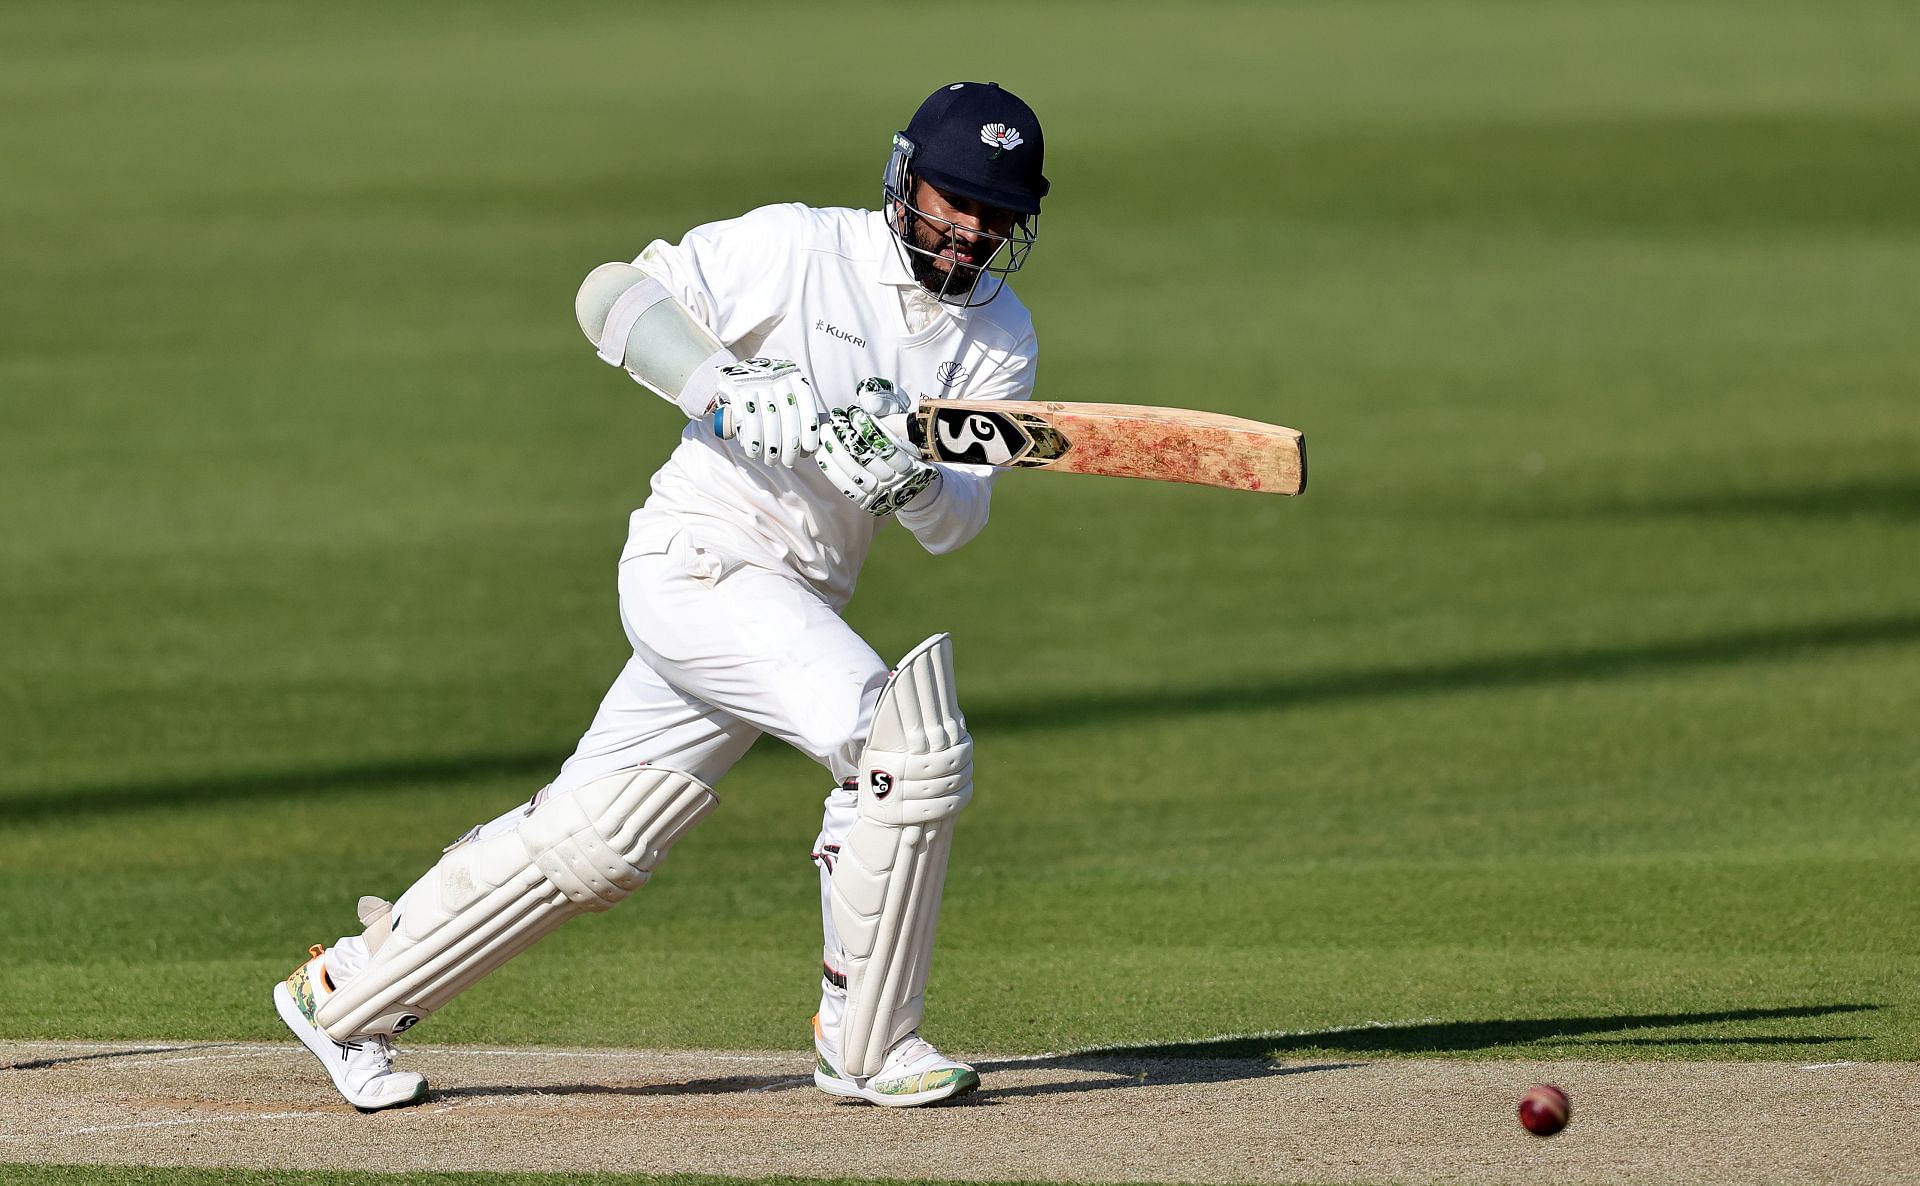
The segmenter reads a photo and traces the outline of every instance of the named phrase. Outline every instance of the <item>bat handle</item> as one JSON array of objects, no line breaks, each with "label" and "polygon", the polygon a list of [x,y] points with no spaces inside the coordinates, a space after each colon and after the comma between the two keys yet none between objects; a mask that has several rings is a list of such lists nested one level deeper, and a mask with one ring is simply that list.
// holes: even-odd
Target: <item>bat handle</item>
[{"label": "bat handle", "polygon": [[917,405],[908,411],[883,418],[882,422],[891,434],[898,439],[907,441],[924,460],[934,459],[928,448],[927,417]]},{"label": "bat handle", "polygon": [[924,454],[922,434],[918,431],[919,425],[918,418],[910,411],[875,418],[895,440],[908,442],[916,452]]}]

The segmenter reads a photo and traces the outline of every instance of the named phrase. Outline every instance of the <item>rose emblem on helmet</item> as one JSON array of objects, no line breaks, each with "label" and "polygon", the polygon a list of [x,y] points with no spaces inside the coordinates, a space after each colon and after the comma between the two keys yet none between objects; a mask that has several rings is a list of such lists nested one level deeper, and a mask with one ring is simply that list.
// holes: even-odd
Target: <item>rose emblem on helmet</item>
[{"label": "rose emblem on helmet", "polygon": [[996,153],[1017,147],[1023,142],[1018,130],[1001,123],[989,123],[982,126],[980,135],[982,143],[996,149]]}]

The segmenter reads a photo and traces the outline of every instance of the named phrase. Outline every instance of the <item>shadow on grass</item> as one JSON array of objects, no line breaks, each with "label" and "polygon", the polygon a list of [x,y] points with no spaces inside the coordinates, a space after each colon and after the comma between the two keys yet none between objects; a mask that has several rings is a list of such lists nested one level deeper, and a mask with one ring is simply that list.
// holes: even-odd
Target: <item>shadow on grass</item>
[{"label": "shadow on grass", "polygon": [[1268,680],[1245,681],[1192,690],[1172,689],[1050,697],[1044,700],[990,703],[966,714],[974,732],[1047,730],[1136,719],[1162,720],[1218,712],[1235,712],[1301,705],[1389,699],[1590,682],[1671,671],[1781,660],[1836,650],[1920,641],[1920,615],[1908,614],[1726,632],[1693,638],[1617,646],[1577,648],[1463,660],[1421,667],[1386,667]]},{"label": "shadow on grass", "polygon": [[[977,734],[1041,732],[1149,719],[1154,721],[1313,704],[1379,700],[1588,682],[1687,669],[1771,661],[1843,649],[1920,641],[1920,615],[1892,615],[1772,628],[1760,628],[1649,643],[1533,652],[1418,666],[1393,666],[1224,683],[1209,687],[1111,691],[987,702],[967,712]],[[527,751],[314,766],[292,771],[208,774],[78,788],[62,794],[0,797],[0,827],[145,808],[241,801],[509,777],[527,779],[530,794],[566,757],[561,751]]]},{"label": "shadow on grass", "polygon": [[1622,1038],[1600,1037],[1583,1040],[1589,1044],[1600,1047],[1646,1046],[1651,1047],[1694,1046],[1699,1047],[1728,1046],[1817,1046],[1848,1042],[1871,1041],[1870,1036],[1862,1034],[1844,1034],[1823,1036],[1791,1036]]},{"label": "shadow on grass", "polygon": [[1603,501],[1575,508],[1551,508],[1527,514],[1544,518],[1583,519],[1641,517],[1652,518],[1877,518],[1908,520],[1920,518],[1920,476],[1880,476],[1843,479],[1821,485],[1800,480],[1778,488],[1722,491],[1652,497],[1638,500]]},{"label": "shadow on grass", "polygon": [[[1630,1014],[1534,1019],[1508,1019],[1359,1026],[1304,1033],[1281,1033],[1225,1037],[1198,1041],[1123,1047],[1067,1056],[1181,1060],[1266,1060],[1296,1053],[1374,1055],[1446,1055],[1553,1041],[1624,1045],[1629,1041],[1595,1036],[1647,1029],[1673,1029],[1755,1021],[1807,1019],[1876,1011],[1881,1005],[1842,1003],[1836,1004],[1676,1013]],[[1855,1036],[1672,1036],[1629,1040],[1638,1045],[1806,1045],[1859,1039]]]},{"label": "shadow on grass", "polygon": [[206,804],[414,786],[456,784],[499,778],[526,778],[529,796],[558,769],[566,754],[543,750],[467,756],[316,765],[298,770],[183,776],[78,789],[61,798],[0,798],[0,830],[8,825],[132,810]]}]

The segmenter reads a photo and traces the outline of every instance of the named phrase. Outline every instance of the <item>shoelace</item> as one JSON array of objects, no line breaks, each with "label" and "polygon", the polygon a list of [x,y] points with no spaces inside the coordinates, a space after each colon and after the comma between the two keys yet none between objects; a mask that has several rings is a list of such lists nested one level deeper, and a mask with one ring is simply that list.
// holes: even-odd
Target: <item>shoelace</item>
[{"label": "shoelace", "polygon": [[890,1052],[887,1060],[888,1064],[910,1065],[930,1055],[937,1055],[937,1051],[927,1042],[915,1033],[906,1038]]},{"label": "shoelace", "polygon": [[379,1070],[382,1074],[391,1069],[394,1052],[390,1038],[384,1034],[369,1036],[362,1040],[364,1046],[373,1052]]}]

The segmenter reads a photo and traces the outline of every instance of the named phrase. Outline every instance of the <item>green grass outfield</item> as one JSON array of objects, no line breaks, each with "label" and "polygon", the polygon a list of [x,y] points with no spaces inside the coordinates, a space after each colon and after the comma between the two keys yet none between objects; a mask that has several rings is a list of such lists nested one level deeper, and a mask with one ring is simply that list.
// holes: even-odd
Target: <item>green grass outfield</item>
[{"label": "green grass outfield", "polygon": [[[768,201],[871,205],[889,134],[937,82],[991,75],[1030,98],[1045,118],[1055,190],[1022,292],[1039,320],[1045,397],[1197,405],[1301,426],[1313,446],[1313,489],[1298,501],[1118,481],[1010,475],[985,535],[952,558],[883,537],[850,617],[884,654],[952,630],[981,773],[951,869],[927,1031],[960,1052],[1173,1045],[1195,1053],[1849,1060],[1920,1058],[1920,39],[1920,6],[1864,3],[968,5],[957,35],[899,5],[569,5],[396,12],[391,7],[9,3],[0,21],[0,1037],[275,1039],[269,985],[347,924],[358,893],[399,891],[457,834],[542,785],[624,659],[613,581],[626,515],[674,439],[676,414],[599,365],[571,322],[571,293],[592,265]],[[806,860],[825,777],[769,742],[721,785],[724,804],[633,903],[565,930],[433,1019],[431,1042],[801,1049],[816,987],[816,877]]]}]

